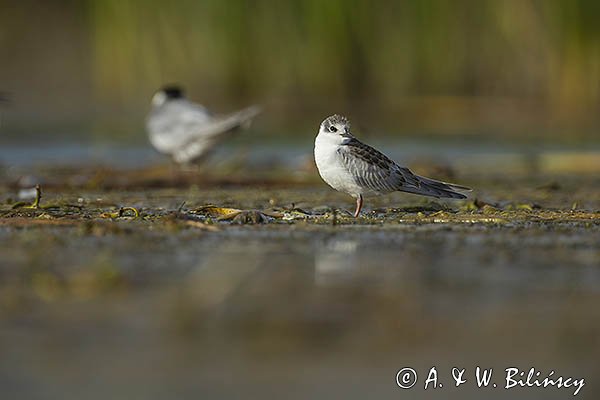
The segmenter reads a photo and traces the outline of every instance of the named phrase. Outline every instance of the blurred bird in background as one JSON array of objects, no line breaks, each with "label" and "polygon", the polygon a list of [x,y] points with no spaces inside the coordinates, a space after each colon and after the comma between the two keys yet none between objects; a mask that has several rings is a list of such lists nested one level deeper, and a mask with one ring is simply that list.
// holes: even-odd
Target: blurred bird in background
[{"label": "blurred bird in background", "polygon": [[247,128],[255,117],[261,112],[260,107],[255,105],[223,116],[212,115],[204,106],[190,101],[186,98],[182,89],[177,86],[166,86],[158,91],[152,98],[152,108],[147,118],[146,124],[150,142],[159,152],[170,155],[177,164],[197,164],[202,163],[216,146],[241,128]]}]

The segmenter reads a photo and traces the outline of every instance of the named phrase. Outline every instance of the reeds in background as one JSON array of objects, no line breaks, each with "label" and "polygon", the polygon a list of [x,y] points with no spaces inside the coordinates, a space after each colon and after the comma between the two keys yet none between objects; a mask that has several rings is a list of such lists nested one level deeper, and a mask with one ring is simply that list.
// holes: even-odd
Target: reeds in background
[{"label": "reeds in background", "polygon": [[[10,62],[0,64],[0,82],[12,91],[42,92],[50,85],[65,87],[62,117],[78,115],[105,121],[109,115],[115,123],[138,121],[146,110],[149,96],[161,83],[182,82],[195,99],[223,110],[257,101],[277,112],[270,128],[278,128],[286,120],[311,120],[333,111],[344,111],[360,116],[375,116],[380,124],[399,132],[414,129],[448,132],[468,131],[500,133],[538,130],[543,135],[571,135],[578,138],[592,136],[600,124],[597,111],[600,102],[600,3],[592,0],[430,0],[408,1],[315,0],[295,1],[243,0],[164,1],[154,0],[89,0],[85,1],[27,2],[4,2],[0,16],[0,56]],[[40,94],[27,99],[39,109],[49,112],[60,105]],[[45,79],[30,79],[33,74]]]}]

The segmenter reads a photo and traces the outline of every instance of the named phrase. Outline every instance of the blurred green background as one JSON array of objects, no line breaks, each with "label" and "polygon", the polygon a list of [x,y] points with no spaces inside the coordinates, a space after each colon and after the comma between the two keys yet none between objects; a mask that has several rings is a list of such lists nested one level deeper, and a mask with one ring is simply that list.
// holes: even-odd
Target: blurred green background
[{"label": "blurred green background", "polygon": [[266,107],[254,128],[268,136],[286,137],[313,134],[322,118],[335,112],[347,113],[361,130],[374,135],[454,135],[507,140],[522,139],[580,142],[598,138],[600,95],[600,4],[595,0],[431,0],[409,1],[312,0],[300,1],[242,0],[169,1],[147,0],[87,0],[25,1],[0,0],[0,90],[10,94],[11,103],[2,107],[4,139],[22,140],[46,135],[144,142],[143,121],[152,93],[164,83],[182,83],[191,98],[220,113],[258,102]]}]

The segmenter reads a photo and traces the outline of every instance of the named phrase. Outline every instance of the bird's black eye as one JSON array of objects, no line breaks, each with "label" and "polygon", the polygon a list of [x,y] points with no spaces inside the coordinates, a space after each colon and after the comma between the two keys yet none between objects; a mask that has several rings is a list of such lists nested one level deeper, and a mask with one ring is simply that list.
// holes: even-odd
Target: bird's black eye
[{"label": "bird's black eye", "polygon": [[330,126],[329,129],[330,132],[337,132],[337,128],[334,126]]}]

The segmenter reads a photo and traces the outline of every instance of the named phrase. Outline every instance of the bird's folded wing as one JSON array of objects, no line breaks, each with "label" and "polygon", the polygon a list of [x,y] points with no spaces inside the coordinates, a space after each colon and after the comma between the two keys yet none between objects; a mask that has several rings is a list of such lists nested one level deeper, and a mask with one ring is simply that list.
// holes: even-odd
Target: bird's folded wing
[{"label": "bird's folded wing", "polygon": [[203,124],[196,126],[190,133],[191,136],[198,136],[204,139],[225,133],[239,127],[246,127],[252,120],[255,117],[261,112],[261,108],[258,106],[252,106],[242,110],[222,116],[215,116]]},{"label": "bird's folded wing", "polygon": [[401,167],[379,151],[353,138],[339,148],[338,152],[346,168],[352,175],[358,185],[377,193],[387,193],[395,191],[399,191],[441,198],[465,198],[466,196],[454,190],[470,190],[462,186],[442,182],[416,175],[407,168]]},{"label": "bird's folded wing", "polygon": [[208,121],[191,127],[185,139],[172,154],[177,162],[190,162],[199,160],[212,150],[217,144],[227,137],[227,135],[239,127],[244,127],[250,124],[251,120],[260,112],[260,107],[253,106],[231,114],[220,117],[213,117]]},{"label": "bird's folded wing", "polygon": [[382,153],[371,147],[353,138],[345,144],[340,146],[338,150],[338,154],[346,168],[359,186],[377,193],[386,193],[398,190],[405,183],[405,179],[402,175],[397,173],[395,163]]}]

